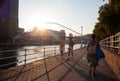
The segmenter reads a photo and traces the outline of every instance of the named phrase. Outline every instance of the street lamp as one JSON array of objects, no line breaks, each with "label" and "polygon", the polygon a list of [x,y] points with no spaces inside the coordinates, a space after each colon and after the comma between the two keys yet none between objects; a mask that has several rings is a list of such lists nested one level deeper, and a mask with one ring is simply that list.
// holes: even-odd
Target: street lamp
[{"label": "street lamp", "polygon": [[[83,34],[83,26],[81,26],[81,37]],[[80,46],[82,49],[82,40],[80,40],[81,46]]]},{"label": "street lamp", "polygon": [[83,26],[81,26],[81,37],[83,34]]}]

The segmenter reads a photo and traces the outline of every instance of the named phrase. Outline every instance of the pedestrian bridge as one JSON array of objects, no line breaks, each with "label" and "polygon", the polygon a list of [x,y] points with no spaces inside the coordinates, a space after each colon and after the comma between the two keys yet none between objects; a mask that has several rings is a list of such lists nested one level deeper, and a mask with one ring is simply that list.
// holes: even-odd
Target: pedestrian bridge
[{"label": "pedestrian bridge", "polygon": [[[36,49],[27,49],[29,50],[24,49],[24,52],[21,52],[21,54],[19,57],[25,58],[23,59],[22,59],[18,62],[17,60],[13,62],[5,63],[3,60],[14,58],[16,58],[16,56],[10,56],[2,58],[0,58],[0,61],[4,63],[0,64],[0,81],[120,81],[120,57],[119,55],[120,35],[119,33],[115,35],[102,40],[100,43],[102,49],[105,54],[106,57],[105,58],[103,61],[104,65],[99,64],[97,68],[96,76],[93,76],[89,74],[89,65],[86,58],[87,53],[86,48],[87,47],[84,47],[74,50],[74,58],[69,60],[68,61],[67,50],[64,54],[64,59],[61,59],[61,57],[58,53],[59,48],[55,48],[52,50],[47,50],[45,47],[42,52]],[[21,63],[14,67],[6,68],[6,66],[13,65],[16,63]],[[47,55],[46,52],[51,53],[52,53],[52,56]],[[8,51],[6,52],[12,52],[17,50],[6,50]],[[0,51],[0,53],[5,53],[6,51]],[[38,55],[37,57],[33,57],[32,55],[36,55],[34,54]],[[27,51],[32,51],[30,50],[35,51],[31,53]],[[40,59],[41,56],[45,58]],[[39,54],[42,53],[42,55]],[[28,54],[29,53],[31,54]],[[29,57],[31,58],[28,58]]]}]

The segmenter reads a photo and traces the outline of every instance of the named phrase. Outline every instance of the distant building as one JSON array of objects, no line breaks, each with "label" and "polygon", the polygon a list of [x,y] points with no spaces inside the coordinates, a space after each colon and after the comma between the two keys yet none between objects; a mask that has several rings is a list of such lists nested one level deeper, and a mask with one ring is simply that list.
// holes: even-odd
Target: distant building
[{"label": "distant building", "polygon": [[19,0],[0,0],[0,42],[11,42],[13,37],[17,34],[18,26],[18,4]]},{"label": "distant building", "polygon": [[17,33],[18,34],[23,34],[24,32],[24,28],[18,28]]},{"label": "distant building", "polygon": [[69,33],[69,37],[73,37],[73,34],[71,33]]},{"label": "distant building", "polygon": [[58,44],[60,41],[61,40],[65,39],[66,35],[65,30],[56,31],[54,30],[48,29],[40,30],[39,28],[35,27],[34,28],[32,31],[28,32],[24,32],[24,33],[20,35],[15,38],[15,41],[19,43],[34,43],[49,44]]},{"label": "distant building", "polygon": [[60,30],[59,37],[61,40],[65,40],[66,36],[65,30]]},{"label": "distant building", "polygon": [[66,36],[65,31],[65,30],[58,31],[47,29],[41,30],[36,27],[35,27],[31,33],[31,36],[35,37],[39,37],[41,39],[45,39],[43,38],[48,39],[50,40],[51,38],[56,39],[56,40],[65,39],[65,34]]}]

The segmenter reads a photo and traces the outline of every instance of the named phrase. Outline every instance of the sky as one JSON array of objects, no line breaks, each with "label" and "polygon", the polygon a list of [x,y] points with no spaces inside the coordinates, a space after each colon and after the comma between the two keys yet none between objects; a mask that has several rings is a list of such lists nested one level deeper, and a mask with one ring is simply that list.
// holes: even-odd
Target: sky
[{"label": "sky", "polygon": [[[19,0],[19,27],[23,28],[26,30],[24,31],[29,31],[33,29],[33,27],[39,27],[41,29],[45,28],[59,31],[61,30],[65,30],[67,34],[68,33],[71,33],[75,35],[79,35],[78,34],[67,29],[63,27],[53,23],[57,23],[73,30],[79,33],[81,33],[81,27],[82,29],[83,35],[92,33],[92,32],[94,28],[95,23],[97,22],[98,14],[99,7],[107,2],[107,0],[105,0],[103,3],[103,0]],[[48,23],[49,22],[50,22],[52,23]]]}]

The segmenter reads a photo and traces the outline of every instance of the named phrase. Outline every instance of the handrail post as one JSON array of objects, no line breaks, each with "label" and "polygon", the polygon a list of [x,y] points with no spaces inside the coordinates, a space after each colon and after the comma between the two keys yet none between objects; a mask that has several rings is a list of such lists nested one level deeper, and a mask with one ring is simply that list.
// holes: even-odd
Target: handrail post
[{"label": "handrail post", "polygon": [[25,64],[26,66],[27,57],[26,59],[27,53],[27,49],[25,49]]},{"label": "handrail post", "polygon": [[54,56],[56,53],[56,47],[54,47]]},{"label": "handrail post", "polygon": [[44,60],[45,58],[45,49],[47,48],[44,48]]}]

